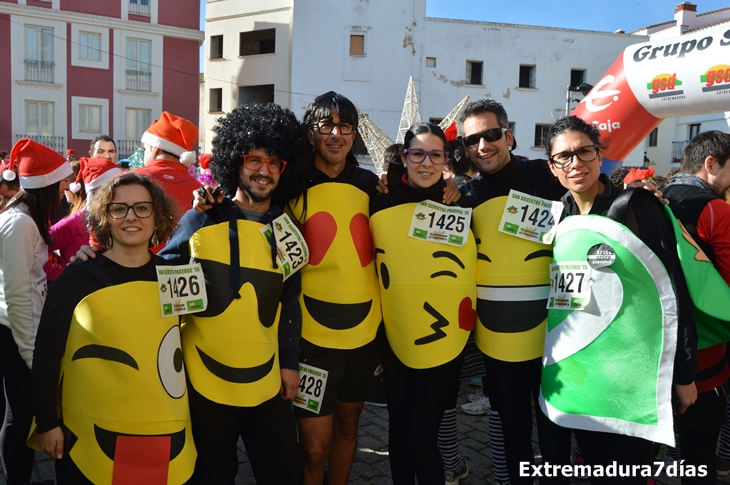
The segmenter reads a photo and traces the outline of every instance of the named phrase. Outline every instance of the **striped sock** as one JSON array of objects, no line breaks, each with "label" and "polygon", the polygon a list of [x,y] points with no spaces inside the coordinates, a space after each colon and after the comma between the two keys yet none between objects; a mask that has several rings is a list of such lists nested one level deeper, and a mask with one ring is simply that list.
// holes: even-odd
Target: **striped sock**
[{"label": "striped sock", "polygon": [[456,409],[452,408],[445,411],[443,415],[439,430],[438,439],[438,444],[444,463],[444,467],[446,471],[458,472],[461,469],[462,461],[459,451],[458,442]]},{"label": "striped sock", "polygon": [[502,430],[502,426],[501,419],[496,411],[492,409],[489,416],[489,428],[494,474],[494,479],[503,485],[507,485],[510,483],[507,469],[505,452],[504,437]]}]

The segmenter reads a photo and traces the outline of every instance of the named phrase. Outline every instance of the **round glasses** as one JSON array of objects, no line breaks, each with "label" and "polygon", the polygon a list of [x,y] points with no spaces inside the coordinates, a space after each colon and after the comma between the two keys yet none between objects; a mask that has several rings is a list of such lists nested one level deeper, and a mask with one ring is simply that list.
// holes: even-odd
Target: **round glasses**
[{"label": "round glasses", "polygon": [[600,149],[598,145],[593,144],[580,147],[578,149],[571,151],[565,151],[552,155],[548,157],[551,163],[557,168],[567,171],[576,156],[581,162],[590,162],[595,160],[598,158]]},{"label": "round glasses", "polygon": [[266,164],[269,172],[273,174],[282,174],[287,164],[286,161],[275,158],[267,158],[249,154],[242,155],[244,167],[251,170],[258,171],[264,163]]},{"label": "round glasses", "polygon": [[347,135],[352,134],[354,128],[352,124],[344,122],[337,123],[327,122],[322,122],[317,124],[311,125],[315,128],[322,134],[331,134],[336,127],[340,135]]},{"label": "round glasses", "polygon": [[410,162],[418,164],[422,163],[425,159],[427,155],[434,165],[441,165],[445,164],[449,156],[449,152],[442,150],[433,150],[429,151],[418,148],[413,148],[404,150],[407,158]]},{"label": "round glasses", "polygon": [[139,218],[149,218],[153,212],[153,202],[137,202],[131,205],[119,202],[114,202],[107,204],[107,211],[112,219],[125,219],[130,209],[132,209],[135,215]]}]

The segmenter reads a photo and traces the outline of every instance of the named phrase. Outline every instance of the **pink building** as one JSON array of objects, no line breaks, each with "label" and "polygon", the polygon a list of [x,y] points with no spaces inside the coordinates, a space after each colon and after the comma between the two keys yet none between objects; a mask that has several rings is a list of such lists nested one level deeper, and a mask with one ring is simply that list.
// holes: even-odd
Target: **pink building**
[{"label": "pink building", "polygon": [[141,134],[164,109],[189,120],[199,120],[199,47],[205,36],[199,29],[199,0],[0,0],[0,63],[5,69],[0,75],[0,106],[6,107],[0,118],[0,149],[7,150],[20,138],[30,137],[61,152],[71,147],[81,156],[88,152],[90,140],[101,134],[107,134],[116,140],[120,158],[127,156],[138,146]]}]

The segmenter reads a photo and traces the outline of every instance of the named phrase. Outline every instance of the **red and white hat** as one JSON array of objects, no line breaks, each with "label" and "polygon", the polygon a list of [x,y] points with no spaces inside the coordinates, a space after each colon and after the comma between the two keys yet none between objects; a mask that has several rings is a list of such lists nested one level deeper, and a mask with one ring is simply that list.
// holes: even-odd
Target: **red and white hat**
[{"label": "red and white hat", "polygon": [[123,171],[114,163],[109,160],[102,158],[89,158],[83,157],[79,160],[80,164],[80,168],[75,182],[70,184],[69,189],[76,194],[81,188],[80,180],[83,180],[86,190],[94,190]]},{"label": "red and white hat", "polygon": [[188,166],[194,163],[196,159],[194,148],[198,140],[199,133],[197,127],[191,122],[183,118],[171,114],[163,110],[159,120],[155,120],[141,138],[142,143],[160,149],[178,156],[180,160],[184,165]]},{"label": "red and white hat", "polygon": [[47,187],[63,180],[74,173],[72,167],[61,154],[47,147],[28,138],[23,138],[13,146],[10,156],[10,171],[17,167],[20,180],[21,189],[35,189]]},{"label": "red and white hat", "polygon": [[8,159],[0,161],[0,172],[2,175],[2,180],[9,182],[16,180],[17,174],[15,170],[10,170],[10,161],[11,160]]}]

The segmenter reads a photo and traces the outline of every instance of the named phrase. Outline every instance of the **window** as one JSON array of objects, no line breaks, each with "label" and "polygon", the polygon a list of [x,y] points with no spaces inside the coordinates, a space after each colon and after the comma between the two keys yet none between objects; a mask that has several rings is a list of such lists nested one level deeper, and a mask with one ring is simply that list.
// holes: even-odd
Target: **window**
[{"label": "window", "polygon": [[223,58],[223,35],[210,36],[211,45],[210,43],[210,59],[218,59]]},{"label": "window", "polygon": [[549,129],[551,125],[549,124],[535,124],[535,134],[533,147],[540,147],[542,146]]},{"label": "window", "polygon": [[54,82],[54,71],[53,36],[54,32],[52,28],[45,28],[30,26],[25,26],[25,80],[30,81],[52,83]]},{"label": "window", "polygon": [[434,57],[426,57],[426,67],[435,68],[436,66],[436,58]]},{"label": "window", "polygon": [[101,133],[101,112],[102,110],[100,105],[83,105],[79,105],[79,131],[90,133]]},{"label": "window", "polygon": [[482,85],[482,72],[483,62],[477,61],[467,61],[466,66],[466,83],[473,85]]},{"label": "window", "polygon": [[701,124],[697,123],[699,124],[690,124],[689,127],[689,140],[692,140],[696,135],[700,133]]},{"label": "window", "polygon": [[571,69],[570,80],[570,85],[575,91],[584,82],[585,74],[585,70],[577,69]]},{"label": "window", "polygon": [[657,127],[650,133],[649,138],[649,147],[653,147],[657,146],[658,138],[658,127]]},{"label": "window", "polygon": [[240,41],[239,56],[244,56],[266,54],[275,53],[275,29],[267,29],[258,31],[242,32],[240,34]]},{"label": "window", "polygon": [[127,39],[126,46],[126,90],[151,92],[151,41],[131,39]]},{"label": "window", "polygon": [[79,32],[79,58],[90,60],[101,60],[101,55],[100,47],[101,45],[101,34],[97,33]]},{"label": "window", "polygon": [[350,34],[350,49],[349,56],[365,56],[365,34]]},{"label": "window", "polygon": [[222,88],[214,88],[209,90],[209,112],[222,112]]},{"label": "window", "polygon": [[535,75],[536,67],[533,65],[520,65],[519,72],[519,88],[536,88],[535,79]]},{"label": "window", "polygon": [[139,145],[142,135],[151,124],[151,109],[126,108],[126,139],[116,141],[118,156],[119,159],[127,158],[133,154]]},{"label": "window", "polygon": [[150,11],[149,0],[129,0],[129,13],[148,16],[150,15]]},{"label": "window", "polygon": [[29,137],[40,136],[53,136],[54,132],[53,119],[53,103],[43,102],[26,101],[26,133]]},{"label": "window", "polygon": [[265,103],[274,102],[274,85],[259,85],[255,86],[239,86],[238,100],[239,106],[244,104],[255,103]]}]

